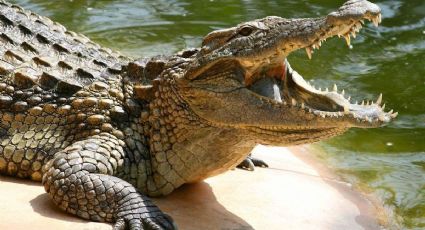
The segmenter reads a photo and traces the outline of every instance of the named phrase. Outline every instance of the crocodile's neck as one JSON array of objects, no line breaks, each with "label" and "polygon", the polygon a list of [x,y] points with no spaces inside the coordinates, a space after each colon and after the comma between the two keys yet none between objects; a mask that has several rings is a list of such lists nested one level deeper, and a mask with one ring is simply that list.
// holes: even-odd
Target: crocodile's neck
[{"label": "crocodile's neck", "polygon": [[233,168],[245,158],[251,149],[255,146],[255,142],[245,138],[238,130],[231,128],[225,128],[212,126],[194,114],[182,100],[174,93],[173,86],[166,80],[162,79],[157,90],[154,94],[154,98],[146,106],[140,113],[140,121],[138,125],[144,131],[149,151],[149,161],[144,163],[148,169],[146,173],[152,175],[147,177],[152,179],[145,182],[135,182],[139,184],[147,183],[146,187],[140,187],[152,196],[161,195],[165,195],[171,192],[176,188],[185,183],[197,181],[226,171]]}]

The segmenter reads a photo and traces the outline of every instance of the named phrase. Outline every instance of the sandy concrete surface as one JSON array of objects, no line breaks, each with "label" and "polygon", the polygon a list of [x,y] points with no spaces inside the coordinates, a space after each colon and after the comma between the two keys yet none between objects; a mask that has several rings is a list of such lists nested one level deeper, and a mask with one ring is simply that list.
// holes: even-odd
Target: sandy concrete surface
[{"label": "sandy concrete surface", "polygon": [[[287,229],[298,230],[329,230],[380,229],[375,218],[375,209],[370,203],[360,195],[352,190],[348,184],[339,181],[320,167],[306,152],[306,148],[299,147],[290,151],[286,148],[268,147],[259,146],[254,151],[254,156],[262,158],[269,163],[270,168],[258,168],[253,172],[238,170],[233,170],[200,183],[186,185],[164,198],[155,199],[157,204],[166,212],[175,218],[180,230],[211,229],[236,230],[263,229],[272,230]],[[0,176],[0,229],[79,229],[92,230],[111,229],[111,225],[102,223],[87,222],[63,212],[52,204],[42,186],[37,183],[8,177]]]}]

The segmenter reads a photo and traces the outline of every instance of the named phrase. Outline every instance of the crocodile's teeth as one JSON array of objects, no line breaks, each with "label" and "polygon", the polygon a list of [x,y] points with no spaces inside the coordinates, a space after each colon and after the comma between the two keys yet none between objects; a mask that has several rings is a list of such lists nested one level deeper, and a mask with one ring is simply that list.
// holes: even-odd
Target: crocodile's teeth
[{"label": "crocodile's teeth", "polygon": [[312,48],[310,47],[306,47],[305,50],[306,48],[306,52],[309,59],[312,59]]},{"label": "crocodile's teeth", "polygon": [[347,99],[349,102],[351,100],[351,96],[350,95]]},{"label": "crocodile's teeth", "polygon": [[364,99],[361,103],[362,106],[366,105],[365,104]]},{"label": "crocodile's teeth", "polygon": [[391,110],[387,113],[392,114],[393,112],[393,110]]},{"label": "crocodile's teeth", "polygon": [[301,104],[301,108],[304,109],[305,107],[305,105],[303,101]]},{"label": "crocodile's teeth", "polygon": [[382,102],[382,92],[378,97],[377,101],[376,102],[377,105],[380,105]]},{"label": "crocodile's teeth", "polygon": [[297,101],[293,98],[291,98],[291,102],[293,106],[296,106],[297,105]]},{"label": "crocodile's teeth", "polygon": [[355,31],[358,32],[359,32],[362,27],[362,24],[359,22],[358,21],[355,25]]},{"label": "crocodile's teeth", "polygon": [[344,88],[341,93],[341,95],[343,95],[344,97],[345,92]]},{"label": "crocodile's teeth", "polygon": [[349,33],[348,33],[344,35],[344,37],[348,46],[351,46],[349,45],[351,44],[350,37]]},{"label": "crocodile's teeth", "polygon": [[336,92],[337,92],[337,85],[335,83],[333,86],[333,91]]},{"label": "crocodile's teeth", "polygon": [[378,17],[374,17],[373,19],[372,17],[372,21],[375,27],[378,27],[379,25],[379,21]]},{"label": "crocodile's teeth", "polygon": [[381,12],[380,15],[379,13],[377,17],[378,19],[378,23],[381,23],[382,21],[382,17]]},{"label": "crocodile's teeth", "polygon": [[386,104],[383,104],[382,108],[381,106],[382,110],[384,110],[386,106]]},{"label": "crocodile's teeth", "polygon": [[398,116],[398,112],[394,112],[396,113],[392,113],[391,116],[390,114],[391,118],[396,118]]},{"label": "crocodile's teeth", "polygon": [[348,106],[344,106],[344,114],[347,114],[345,115],[349,114],[349,107]]}]

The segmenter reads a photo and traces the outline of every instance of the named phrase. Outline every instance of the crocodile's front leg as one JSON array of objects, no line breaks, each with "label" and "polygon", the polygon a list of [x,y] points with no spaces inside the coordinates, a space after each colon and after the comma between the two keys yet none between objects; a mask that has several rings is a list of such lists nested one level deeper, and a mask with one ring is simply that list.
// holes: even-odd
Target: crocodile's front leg
[{"label": "crocodile's front leg", "polygon": [[116,171],[116,164],[110,163],[114,161],[118,162],[123,159],[124,154],[123,149],[118,140],[112,135],[105,133],[104,133],[79,141],[59,152],[55,154],[55,156],[45,167],[45,173],[43,177],[43,185],[53,200],[61,209],[86,219],[103,222],[115,222],[114,229],[174,229],[176,228],[171,218],[165,214],[147,197],[141,194],[129,183],[119,178],[112,176]]}]

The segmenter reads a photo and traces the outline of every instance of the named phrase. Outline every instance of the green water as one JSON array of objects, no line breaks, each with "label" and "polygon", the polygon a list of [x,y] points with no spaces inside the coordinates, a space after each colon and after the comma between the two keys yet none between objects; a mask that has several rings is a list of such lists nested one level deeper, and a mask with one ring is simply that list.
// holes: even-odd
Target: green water
[{"label": "green water", "polygon": [[[384,128],[369,130],[353,129],[344,135],[320,144],[327,152],[325,158],[333,168],[345,178],[355,184],[368,187],[372,193],[382,200],[387,208],[395,213],[393,219],[401,224],[403,229],[425,229],[425,0],[393,0],[383,1],[376,1],[383,10],[383,23],[378,29],[368,24],[352,43],[354,49],[349,49],[341,39],[331,39],[317,52],[313,55],[313,60],[308,60],[304,51],[299,51],[288,57],[293,67],[307,79],[314,79],[316,86],[329,87],[335,82],[356,100],[369,99],[376,99],[377,95],[382,91],[387,107],[399,111],[400,115],[397,120]],[[185,48],[199,46],[202,36],[215,29],[232,26],[240,22],[270,15],[276,15],[284,17],[312,17],[326,14],[341,5],[343,1],[283,0],[170,0],[86,1],[82,0],[64,1],[38,0],[15,0],[19,5],[60,22],[70,29],[84,34],[103,45],[135,57],[159,54],[169,54]]]}]

